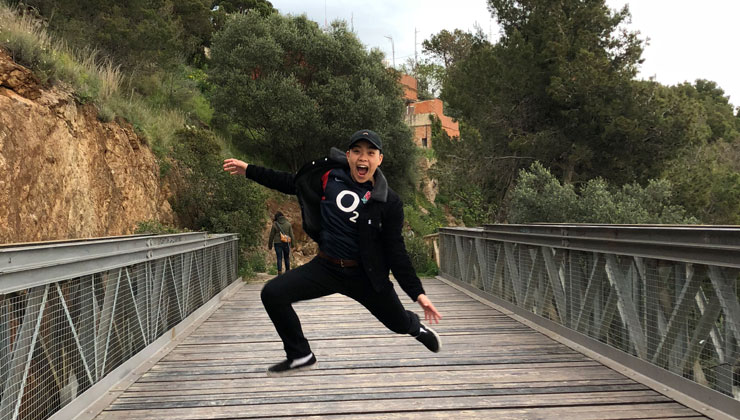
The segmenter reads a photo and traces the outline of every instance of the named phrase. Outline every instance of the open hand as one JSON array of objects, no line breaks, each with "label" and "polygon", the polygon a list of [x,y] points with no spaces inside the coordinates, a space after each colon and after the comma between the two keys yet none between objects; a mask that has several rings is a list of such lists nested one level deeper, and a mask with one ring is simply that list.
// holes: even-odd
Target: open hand
[{"label": "open hand", "polygon": [[436,309],[428,297],[424,294],[420,294],[417,298],[417,301],[421,307],[424,311],[425,315],[425,320],[430,324],[438,323],[442,316]]},{"label": "open hand", "polygon": [[239,175],[244,176],[246,172],[247,166],[249,165],[245,162],[234,158],[224,159],[223,169],[228,172],[232,175]]}]

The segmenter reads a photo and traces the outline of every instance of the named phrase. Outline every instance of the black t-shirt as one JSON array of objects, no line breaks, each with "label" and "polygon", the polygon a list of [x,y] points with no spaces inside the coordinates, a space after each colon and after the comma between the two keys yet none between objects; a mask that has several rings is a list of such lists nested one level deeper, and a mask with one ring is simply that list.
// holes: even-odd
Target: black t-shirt
[{"label": "black t-shirt", "polygon": [[320,249],[333,258],[352,260],[359,260],[359,246],[358,219],[361,212],[371,196],[373,187],[371,182],[359,184],[352,179],[348,169],[341,168],[328,171],[322,177],[324,195],[320,204],[321,216]]}]

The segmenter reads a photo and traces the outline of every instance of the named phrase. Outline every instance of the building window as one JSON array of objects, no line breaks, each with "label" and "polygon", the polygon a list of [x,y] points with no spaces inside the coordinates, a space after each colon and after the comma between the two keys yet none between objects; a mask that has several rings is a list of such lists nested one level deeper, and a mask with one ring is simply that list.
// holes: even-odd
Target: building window
[{"label": "building window", "polygon": [[425,137],[421,139],[423,149],[424,148],[428,148],[427,138]]}]

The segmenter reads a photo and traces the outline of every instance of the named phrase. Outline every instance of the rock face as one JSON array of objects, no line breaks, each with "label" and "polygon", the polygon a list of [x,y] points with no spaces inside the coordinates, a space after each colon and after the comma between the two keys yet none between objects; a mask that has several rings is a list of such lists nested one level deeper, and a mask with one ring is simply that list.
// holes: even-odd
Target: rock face
[{"label": "rock face", "polygon": [[139,221],[156,220],[170,224],[174,218],[159,177],[159,166],[151,150],[136,134],[131,126],[124,122],[102,123],[97,118],[97,112],[93,105],[78,105],[71,93],[57,87],[45,89],[30,71],[12,62],[9,56],[0,50],[0,244],[131,234]]}]

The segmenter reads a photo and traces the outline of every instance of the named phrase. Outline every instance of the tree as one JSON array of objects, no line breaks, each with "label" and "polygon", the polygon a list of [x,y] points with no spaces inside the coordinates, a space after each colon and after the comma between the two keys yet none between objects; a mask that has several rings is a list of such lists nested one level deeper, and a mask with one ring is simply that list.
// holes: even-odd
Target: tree
[{"label": "tree", "polygon": [[479,155],[483,149],[481,136],[476,130],[467,124],[461,123],[460,127],[461,137],[453,139],[443,130],[439,119],[433,118],[431,134],[433,148],[438,159],[431,168],[430,175],[438,181],[439,191],[435,201],[439,204],[444,204],[457,220],[461,220],[466,226],[478,226],[482,224],[492,222],[494,218],[496,196],[499,191],[490,182],[493,178],[486,175],[495,164]]},{"label": "tree", "polygon": [[443,30],[422,43],[422,54],[428,57],[418,62],[413,62],[412,73],[417,80],[419,99],[429,99],[437,97],[449,67],[468,56],[473,45],[485,39],[484,35],[480,29],[474,34],[456,29],[452,32]]},{"label": "tree", "polygon": [[417,82],[417,96],[419,100],[428,100],[438,97],[445,72],[445,68],[429,59],[423,59],[417,62],[413,58],[409,58],[405,64],[401,66],[400,72],[413,75]]},{"label": "tree", "polygon": [[594,176],[608,174],[624,182],[635,178],[644,179],[654,172],[651,167],[632,170],[633,166],[626,164],[617,167],[589,165],[595,156],[603,156],[606,162],[622,162],[630,157],[622,154],[626,143],[637,149],[646,147],[630,130],[641,125],[641,114],[632,102],[634,95],[632,81],[641,58],[642,44],[636,34],[620,30],[620,26],[630,16],[626,8],[618,12],[609,11],[602,0],[567,0],[559,3],[542,0],[489,0],[490,9],[502,28],[504,34],[497,46],[483,42],[473,43],[467,58],[455,63],[449,70],[441,97],[480,130],[500,154],[534,157],[557,169],[557,174],[568,182],[588,179]]},{"label": "tree", "polygon": [[712,142],[720,140],[732,141],[740,138],[740,121],[735,117],[733,108],[723,90],[715,82],[703,79],[697,79],[693,85],[688,83],[679,84],[675,88],[679,94],[690,100],[694,100],[696,108],[701,108],[707,125],[711,133],[709,136],[708,141]]},{"label": "tree", "polygon": [[242,14],[247,12],[253,10],[264,16],[271,14],[276,12],[271,2],[266,0],[214,0],[211,5],[213,9],[217,9],[229,14],[234,13],[238,13]]},{"label": "tree", "polygon": [[677,198],[689,211],[701,218],[704,222],[714,224],[740,224],[740,141],[729,142],[720,140],[710,143],[697,145],[686,149],[675,159],[668,164],[664,176],[674,184]]},{"label": "tree", "polygon": [[485,38],[484,34],[479,29],[476,34],[462,31],[456,28],[453,32],[443,30],[433,36],[429,39],[422,42],[423,52],[424,53],[441,62],[444,68],[449,68],[456,62],[468,56],[473,45],[479,42]]},{"label": "tree", "polygon": [[263,16],[267,16],[277,12],[270,1],[264,0],[214,0],[211,5],[213,11],[212,16],[213,24],[215,31],[219,31],[223,29],[229,15],[234,13],[241,14],[246,13],[251,10],[256,12]]},{"label": "tree", "polygon": [[210,45],[210,41],[214,28],[211,21],[210,0],[180,0],[173,3],[173,14],[178,18],[179,22],[183,29],[182,42],[182,46],[183,54],[187,57],[189,62],[196,62],[205,60],[204,47]]},{"label": "tree", "polygon": [[238,135],[236,142],[248,152],[274,167],[295,171],[308,159],[325,154],[331,146],[344,146],[350,135],[359,128],[371,128],[383,137],[385,157],[382,168],[399,192],[412,188],[412,170],[415,152],[410,131],[403,121],[404,108],[398,74],[382,65],[383,54],[376,49],[368,53],[344,22],[336,22],[325,32],[304,16],[286,17],[276,14],[265,16],[251,12],[244,15],[233,15],[222,31],[214,37],[209,78],[212,84],[212,103],[215,109],[214,122]]},{"label": "tree", "polygon": [[193,59],[201,58],[203,46],[208,45],[213,28],[210,21],[210,0],[132,0],[125,2],[110,0],[27,0],[26,4],[35,8],[46,18],[50,28],[58,33],[68,42],[79,49],[92,48],[99,50],[125,69],[135,71],[142,70],[148,74],[158,69],[170,69],[182,62],[183,57]]}]

